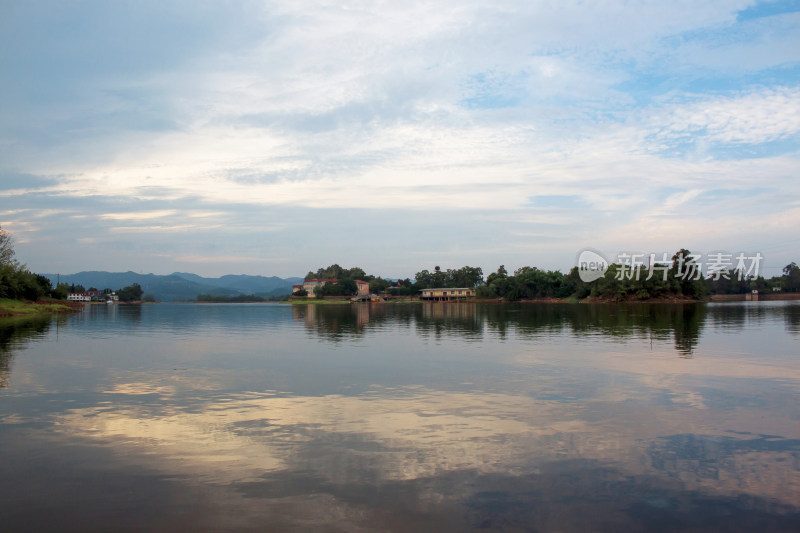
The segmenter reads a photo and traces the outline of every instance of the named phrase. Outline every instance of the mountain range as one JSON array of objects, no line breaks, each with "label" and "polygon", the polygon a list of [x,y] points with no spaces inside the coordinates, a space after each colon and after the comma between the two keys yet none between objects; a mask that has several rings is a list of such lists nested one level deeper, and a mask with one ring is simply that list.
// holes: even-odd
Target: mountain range
[{"label": "mountain range", "polygon": [[211,294],[217,296],[255,295],[265,297],[291,294],[292,285],[301,283],[304,279],[300,277],[281,278],[274,276],[270,277],[243,275],[227,275],[216,278],[206,278],[195,274],[177,272],[167,275],[141,274],[130,271],[125,272],[85,271],[74,274],[61,275],[53,274],[44,274],[54,285],[58,282],[73,285],[83,285],[86,289],[93,287],[101,290],[107,288],[117,290],[135,283],[139,284],[145,294],[151,294],[159,301],[194,301],[199,294]]}]

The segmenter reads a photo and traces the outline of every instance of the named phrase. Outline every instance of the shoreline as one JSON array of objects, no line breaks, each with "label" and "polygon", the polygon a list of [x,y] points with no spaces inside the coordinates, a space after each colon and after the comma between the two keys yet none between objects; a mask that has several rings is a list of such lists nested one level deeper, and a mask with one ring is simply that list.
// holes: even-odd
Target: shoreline
[{"label": "shoreline", "polygon": [[[783,301],[800,301],[800,293],[783,293],[777,294],[771,293],[758,295],[746,294],[722,295],[712,295],[701,298],[667,297],[640,299],[633,298],[621,299],[589,297],[581,299],[573,298],[538,298],[515,300],[507,300],[499,298],[478,299],[474,298],[445,301],[429,301],[417,299],[391,299],[381,302],[364,302],[380,304],[439,303],[449,304],[457,303],[533,304],[668,304],[686,304],[732,302],[743,302],[747,301],[760,302]],[[298,305],[335,305],[349,303],[349,300],[339,299],[295,299],[281,302],[281,304]]]},{"label": "shoreline", "polygon": [[20,300],[6,299],[0,299],[0,318],[24,317],[48,314],[63,314],[75,312],[79,312],[82,308],[82,303],[75,302],[71,302],[64,300],[41,300],[34,302]]}]

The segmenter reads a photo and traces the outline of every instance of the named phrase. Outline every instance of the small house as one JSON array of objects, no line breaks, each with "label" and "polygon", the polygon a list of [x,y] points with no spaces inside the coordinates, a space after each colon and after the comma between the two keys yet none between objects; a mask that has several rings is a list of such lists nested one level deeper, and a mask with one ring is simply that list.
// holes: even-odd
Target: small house
[{"label": "small house", "polygon": [[448,301],[465,299],[475,297],[475,290],[471,288],[430,288],[421,290],[421,299],[429,301]]},{"label": "small house", "polygon": [[354,280],[357,288],[357,295],[361,296],[370,294],[369,282],[361,280]]},{"label": "small house", "polygon": [[338,284],[338,280],[334,279],[310,279],[305,281],[300,285],[293,285],[293,294],[297,292],[301,289],[307,291],[307,296],[311,298],[315,297],[315,289],[325,285],[325,283],[330,282],[334,284]]}]

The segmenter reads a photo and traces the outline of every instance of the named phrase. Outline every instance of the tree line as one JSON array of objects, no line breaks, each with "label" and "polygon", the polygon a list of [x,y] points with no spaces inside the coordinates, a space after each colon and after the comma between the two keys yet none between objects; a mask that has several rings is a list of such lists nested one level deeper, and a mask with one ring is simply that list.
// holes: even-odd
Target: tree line
[{"label": "tree line", "polygon": [[[65,300],[70,292],[86,292],[85,288],[80,285],[61,283],[54,287],[50,279],[45,276],[31,272],[27,267],[16,260],[12,236],[0,227],[0,298],[35,301],[41,298],[50,298],[60,300]],[[143,292],[139,284],[134,283],[117,291],[119,300],[125,302],[138,301],[143,299]],[[112,293],[111,289],[105,289],[104,293]],[[92,287],[88,290],[98,290]]]},{"label": "tree line", "polygon": [[689,298],[697,299],[716,294],[743,294],[753,291],[770,292],[774,289],[787,292],[800,292],[800,268],[794,261],[783,269],[783,275],[767,279],[759,275],[751,275],[736,269],[721,269],[703,274],[690,250],[684,248],[677,251],[669,262],[650,266],[638,265],[610,264],[604,274],[595,281],[582,281],[577,265],[565,274],[558,270],[545,270],[526,265],[509,274],[504,264],[484,279],[482,269],[478,267],[465,266],[461,268],[443,270],[437,267],[432,271],[424,270],[416,273],[413,279],[408,278],[394,281],[367,274],[361,267],[343,268],[337,264],[309,272],[305,279],[335,279],[338,283],[328,282],[314,292],[320,297],[331,295],[350,295],[356,292],[355,279],[369,281],[371,293],[387,293],[393,295],[418,295],[423,288],[475,288],[477,298],[515,301],[529,299],[577,299],[592,298],[621,301],[654,299]]},{"label": "tree line", "polygon": [[[370,292],[377,294],[388,292],[395,295],[417,295],[422,289],[429,288],[458,287],[472,288],[483,282],[483,273],[481,267],[472,267],[466,266],[459,269],[450,269],[443,271],[437,266],[433,272],[423,270],[415,274],[414,281],[409,278],[394,281],[385,279],[379,276],[367,274],[361,267],[343,268],[338,263],[313,271],[309,271],[305,277],[306,281],[313,279],[323,279],[336,280],[336,282],[329,281],[314,291],[317,297],[332,296],[346,296],[354,294],[357,290],[356,280],[368,281]],[[295,292],[295,296],[306,296],[305,291]]]},{"label": "tree line", "polygon": [[[437,266],[433,271],[421,270],[414,277],[394,281],[368,274],[360,267],[345,268],[335,264],[308,273],[304,279],[333,279],[315,290],[317,296],[347,296],[356,293],[356,280],[368,281],[371,293],[413,296],[428,288],[476,288],[477,298],[515,300],[547,298],[593,298],[617,300],[640,300],[677,297],[699,298],[712,294],[741,294],[753,291],[770,292],[774,289],[789,292],[800,292],[800,268],[794,261],[784,268],[781,275],[766,279],[762,276],[747,274],[735,269],[721,270],[701,276],[698,268],[693,275],[686,275],[686,268],[693,268],[691,251],[682,248],[672,258],[672,262],[660,265],[657,273],[642,264],[634,267],[612,263],[600,278],[591,282],[583,281],[577,266],[565,274],[558,270],[545,270],[526,265],[510,274],[503,265],[484,279],[482,268],[469,266],[444,270]],[[66,299],[68,293],[86,292],[84,286],[63,284],[53,287],[49,278],[32,272],[16,260],[11,235],[0,227],[0,298],[35,300],[43,297]],[[153,295],[145,295],[140,285],[135,283],[116,291],[121,302],[155,301]],[[198,301],[219,301],[217,296],[199,295]],[[255,295],[236,297],[225,297],[228,302],[232,298],[245,298],[249,301],[257,301]]]},{"label": "tree line", "polygon": [[[60,299],[62,292],[53,288],[50,280],[44,276],[32,272],[24,265],[16,261],[12,236],[0,227],[0,298],[15,299],[22,299],[34,301],[43,297],[50,297]],[[62,298],[66,298],[65,291]]]},{"label": "tree line", "polygon": [[512,301],[526,299],[549,298],[593,298],[619,301],[680,298],[696,299],[717,294],[744,294],[756,290],[760,292],[771,292],[775,289],[788,292],[800,292],[800,268],[794,262],[783,268],[783,275],[767,279],[762,276],[745,273],[737,269],[721,269],[703,274],[693,259],[693,254],[688,249],[681,249],[672,256],[672,261],[652,268],[644,265],[631,266],[622,264],[611,264],[602,276],[594,281],[587,282],[582,280],[577,265],[566,274],[556,271],[547,271],[528,266],[515,270],[511,276],[502,264],[496,272],[488,275],[485,283],[477,288],[477,297],[482,298],[501,298]]}]

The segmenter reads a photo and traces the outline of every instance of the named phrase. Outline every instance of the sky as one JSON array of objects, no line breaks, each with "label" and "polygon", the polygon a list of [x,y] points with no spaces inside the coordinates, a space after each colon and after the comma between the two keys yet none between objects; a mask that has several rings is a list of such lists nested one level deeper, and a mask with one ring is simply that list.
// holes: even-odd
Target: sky
[{"label": "sky", "polygon": [[670,254],[683,247],[704,255],[715,251],[761,253],[761,275],[773,276],[800,253],[800,1],[713,0],[420,2],[344,1],[0,1],[0,226],[14,236],[17,258],[35,272],[72,273],[84,270],[297,276],[334,263],[388,277],[405,278],[423,269],[480,266],[487,275],[503,263],[509,271],[527,265],[568,272],[582,249]]}]

